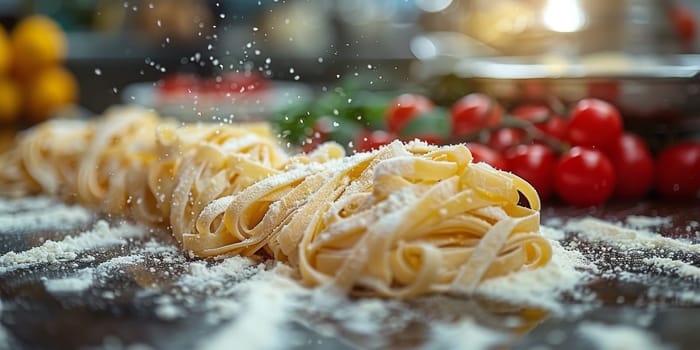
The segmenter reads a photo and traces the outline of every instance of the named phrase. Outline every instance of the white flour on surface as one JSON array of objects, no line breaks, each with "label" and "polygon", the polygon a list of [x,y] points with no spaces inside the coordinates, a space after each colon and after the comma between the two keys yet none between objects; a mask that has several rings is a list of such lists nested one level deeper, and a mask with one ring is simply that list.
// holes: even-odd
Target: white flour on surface
[{"label": "white flour on surface", "polygon": [[566,236],[565,232],[559,229],[552,227],[544,225],[540,227],[540,232],[544,237],[549,239],[550,240],[560,241],[566,238]]},{"label": "white flour on surface", "polygon": [[[645,294],[648,298],[652,299],[662,298],[670,301],[676,304],[695,307],[700,306],[700,289],[696,288],[692,289],[684,288],[684,289],[661,287],[657,285],[649,288]],[[637,284],[653,284],[655,277],[649,273],[636,273],[623,271],[616,274],[616,279],[622,282]],[[665,267],[654,267],[656,273],[665,272],[673,272],[673,268]],[[665,259],[663,258],[649,258],[648,262],[654,262],[658,259]],[[661,264],[666,264],[666,261]]]},{"label": "white flour on surface", "polygon": [[[303,344],[304,339],[290,328],[291,323],[301,319],[300,311],[306,311],[323,318],[332,320],[344,330],[369,337],[381,335],[385,330],[401,330],[413,318],[421,318],[409,306],[399,301],[370,298],[362,298],[352,301],[330,289],[303,287],[286,275],[287,266],[279,266],[270,270],[261,270],[261,265],[253,265],[248,259],[235,257],[227,259],[218,265],[208,266],[196,263],[190,274],[181,278],[180,285],[199,290],[203,289],[198,286],[201,276],[206,276],[206,280],[222,281],[224,276],[232,276],[240,281],[233,283],[221,283],[208,284],[204,289],[208,290],[208,296],[205,306],[213,320],[224,322],[220,327],[195,347],[205,349],[223,349],[235,344],[236,348],[275,349],[284,349],[296,344]],[[467,346],[471,349],[489,349],[510,339],[508,334],[490,330],[476,324],[468,314],[458,321],[430,321],[430,330],[426,337],[425,349],[449,349]],[[308,326],[327,337],[337,335],[335,329],[313,324]],[[236,269],[221,269],[221,265]],[[251,271],[255,271],[255,275],[249,275]]]},{"label": "white flour on surface", "polygon": [[[9,340],[9,336],[4,326],[0,322],[0,350],[5,350],[10,348]],[[3,307],[3,303],[1,299],[0,300],[0,320],[2,320]]]},{"label": "white flour on surface", "polygon": [[140,226],[127,223],[121,223],[111,228],[107,221],[100,220],[95,224],[91,230],[83,232],[75,236],[68,236],[60,241],[47,240],[41,245],[22,252],[14,252],[12,251],[0,256],[0,273],[4,273],[44,263],[52,263],[70,261],[75,260],[80,253],[94,249],[114,245],[127,244],[127,239],[141,237],[145,234],[146,229]]},{"label": "white flour on surface", "polygon": [[688,257],[696,256],[700,251],[700,244],[696,244],[686,239],[676,239],[658,234],[658,228],[671,222],[670,218],[660,217],[631,216],[623,223],[614,223],[590,217],[571,220],[564,225],[564,230],[575,232],[581,240],[599,243],[597,247],[601,252],[609,250],[608,246],[619,250],[617,263],[611,264],[603,274],[605,278],[610,278],[629,283],[640,283],[652,286],[645,293],[650,299],[661,298],[686,305],[695,305],[700,303],[700,293],[697,288],[666,288],[658,282],[659,275],[675,275],[681,278],[696,282],[700,280],[700,268],[682,260],[678,260],[678,256],[685,253]]},{"label": "white flour on surface", "polygon": [[[304,301],[299,303],[298,308],[304,310],[333,319],[336,322],[342,324],[343,328],[357,334],[368,336],[374,335],[381,329],[402,329],[409,323],[414,315],[407,310],[407,306],[396,300],[386,300],[378,298],[361,298],[350,301],[346,296],[329,289],[318,288],[310,291]],[[328,330],[327,335],[335,335],[335,330]]]},{"label": "white flour on surface", "polygon": [[500,277],[484,281],[477,289],[477,294],[487,297],[518,304],[520,303],[543,308],[556,313],[563,313],[565,306],[560,299],[564,293],[572,293],[590,278],[591,274],[597,268],[592,263],[586,260],[580,252],[565,249],[557,241],[550,241],[552,248],[552,259],[546,266],[533,270],[526,270]]},{"label": "white flour on surface", "polygon": [[672,272],[677,274],[681,277],[691,278],[695,280],[700,280],[700,268],[682,261],[668,258],[661,258],[655,257],[653,258],[647,258],[643,259],[644,263],[649,265],[655,267],[661,271]]},{"label": "white flour on surface", "polygon": [[510,339],[505,334],[480,326],[470,319],[466,319],[460,321],[455,324],[446,324],[431,328],[430,333],[430,340],[420,348],[427,350],[442,349],[446,350],[455,349],[493,349],[505,343]]},{"label": "white flour on surface", "polygon": [[236,318],[226,323],[217,331],[196,346],[197,348],[215,350],[229,348],[234,343],[236,348],[269,350],[284,349],[299,341],[294,333],[289,330],[290,312],[296,296],[299,292],[304,292],[296,282],[280,276],[273,271],[265,271],[240,284],[236,289],[240,290],[240,301],[241,309]]},{"label": "white flour on surface", "polygon": [[212,290],[218,290],[232,282],[244,280],[264,270],[264,265],[255,263],[251,258],[237,256],[227,258],[220,262],[216,262],[211,266],[207,266],[207,261],[196,261],[189,264],[189,273],[183,276],[178,284],[187,287],[188,290],[196,292],[206,292]]},{"label": "white flour on surface", "polygon": [[93,280],[94,268],[87,268],[79,271],[73,276],[55,279],[47,279],[43,281],[46,290],[52,293],[79,293],[84,291],[93,285]]},{"label": "white flour on surface", "polygon": [[580,324],[576,331],[587,340],[593,344],[597,350],[670,350],[674,348],[661,343],[659,339],[651,333],[643,329],[629,326],[619,325],[614,325],[592,322],[585,322]]},{"label": "white flour on surface", "polygon": [[144,255],[133,254],[132,255],[116,257],[99,264],[95,267],[90,267],[79,270],[67,277],[52,279],[45,279],[43,283],[45,287],[49,292],[56,293],[79,293],[84,291],[92,286],[95,280],[107,279],[124,266],[142,263],[144,262]]},{"label": "white flour on surface", "polygon": [[61,202],[54,198],[46,196],[37,196],[35,197],[27,197],[12,199],[0,197],[0,215],[3,215],[20,211],[34,211],[44,209],[63,204]]},{"label": "white flour on surface", "polygon": [[669,217],[651,216],[631,215],[626,218],[625,222],[628,226],[639,229],[647,229],[667,225],[671,223],[671,218]]},{"label": "white flour on surface", "polygon": [[0,198],[0,233],[33,232],[48,230],[66,230],[81,227],[88,224],[93,220],[95,216],[93,212],[83,207],[75,205],[67,205],[45,197],[33,197],[11,200]]},{"label": "white flour on surface", "polygon": [[[236,256],[217,260],[187,260],[176,244],[151,241],[138,243],[114,257],[90,267],[83,268],[62,277],[42,280],[44,286],[50,293],[86,293],[99,287],[101,282],[117,275],[131,265],[137,265],[145,271],[170,277],[173,284],[162,290],[142,286],[143,291],[137,291],[135,298],[153,297],[153,314],[164,321],[175,321],[192,315],[194,310],[203,311],[205,324],[213,332],[197,342],[196,347],[206,349],[230,348],[281,349],[304,343],[301,334],[291,327],[301,321],[322,335],[343,337],[345,332],[365,338],[381,338],[385,332],[404,332],[411,323],[417,321],[428,327],[420,339],[425,349],[450,349],[454,348],[489,349],[513,341],[511,333],[496,331],[479,324],[479,314],[466,313],[447,319],[426,318],[420,311],[431,310],[431,305],[448,312],[462,301],[418,300],[412,304],[404,301],[375,298],[349,298],[330,289],[304,287],[291,277],[291,269],[284,265],[263,264],[254,259]],[[511,304],[545,309],[556,316],[572,310],[572,302],[588,302],[591,296],[581,288],[599,272],[598,267],[572,245],[565,247],[558,242],[567,238],[567,231],[575,232],[582,240],[600,242],[623,249],[661,248],[675,250],[700,251],[699,245],[661,236],[652,229],[670,223],[667,218],[634,216],[622,223],[616,224],[589,217],[571,220],[550,220],[551,226],[541,226],[541,233],[552,243],[553,259],[542,268],[522,271],[484,281],[477,290],[478,296]],[[98,221],[91,229],[57,241],[48,240],[33,248],[20,252],[10,252],[0,256],[0,274],[45,263],[92,262],[97,258],[86,253],[96,248],[126,244],[132,238],[141,238],[149,231],[143,227],[125,223],[111,226],[105,221]],[[655,338],[643,338],[644,330],[630,327],[585,323],[578,329],[582,336],[600,338],[591,340],[601,349],[616,349],[617,342],[636,345],[643,340],[661,346]],[[77,218],[87,212],[85,224],[92,220],[92,213],[82,208],[64,206],[38,197],[17,202],[0,200],[0,222],[14,218],[23,221],[38,217],[40,213],[78,208],[70,217]],[[652,256],[639,263],[697,281],[700,269],[682,261]],[[333,328],[326,323],[302,319],[306,315],[333,322]],[[387,345],[369,340],[359,346]],[[603,329],[612,329],[605,337],[595,335]],[[115,294],[103,293],[105,299],[113,298]],[[0,350],[4,330],[0,326]],[[161,270],[147,266],[163,266]],[[619,279],[624,279],[624,270]]]},{"label": "white flour on surface", "polygon": [[164,296],[156,300],[157,305],[155,309],[155,314],[161,319],[165,321],[172,321],[181,318],[186,317],[188,314],[186,310],[180,306],[176,304],[172,297],[168,296]]},{"label": "white flour on surface", "polygon": [[700,253],[700,244],[694,244],[685,240],[669,238],[645,229],[634,229],[625,227],[617,223],[613,223],[591,217],[586,218],[571,220],[564,226],[564,230],[577,232],[580,237],[585,240],[595,242],[604,242],[614,247],[626,249],[648,249],[661,248],[673,250],[678,250],[696,253]]},{"label": "white flour on surface", "polygon": [[[189,262],[189,272],[181,277],[177,284],[183,288],[183,292],[206,292],[208,298],[204,304],[208,311],[207,318],[210,322],[219,323],[224,319],[224,325],[197,347],[216,349],[226,344],[253,346],[264,349],[281,349],[289,346],[289,339],[296,339],[289,329],[289,324],[299,317],[298,311],[305,311],[325,319],[334,320],[341,329],[360,335],[371,337],[392,329],[396,331],[403,329],[414,319],[430,324],[429,332],[426,336],[426,348],[448,349],[467,346],[473,349],[488,349],[511,338],[508,334],[489,330],[479,325],[468,315],[460,315],[461,320],[427,320],[403,301],[372,298],[362,298],[350,301],[347,297],[325,288],[304,288],[279,271],[289,268],[283,266],[270,270],[250,259],[239,257],[231,257],[212,264],[204,262]],[[486,281],[478,291],[480,295],[517,304],[522,303],[560,313],[564,308],[564,302],[559,299],[562,293],[571,293],[585,281],[586,277],[595,266],[587,262],[579,252],[566,250],[557,242],[553,242],[554,258],[548,265],[538,270],[521,272]],[[163,311],[159,316],[165,320],[184,316],[181,309],[172,309],[170,299],[160,305]],[[336,329],[311,325],[316,331],[329,336],[336,334]],[[253,343],[240,345],[249,338]]]}]

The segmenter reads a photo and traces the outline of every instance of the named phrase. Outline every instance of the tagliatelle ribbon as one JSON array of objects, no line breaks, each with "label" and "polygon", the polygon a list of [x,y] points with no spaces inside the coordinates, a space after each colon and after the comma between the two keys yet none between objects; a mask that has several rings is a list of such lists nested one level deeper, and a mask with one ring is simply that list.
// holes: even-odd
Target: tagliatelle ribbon
[{"label": "tagliatelle ribbon", "polygon": [[[104,117],[87,121],[49,121],[20,135],[15,147],[0,156],[0,182],[3,195],[51,194],[92,207],[101,212],[130,217],[154,225],[167,225],[184,249],[201,258],[222,254],[265,255],[297,268],[302,281],[311,286],[327,285],[349,292],[405,298],[423,294],[447,292],[472,293],[483,280],[545,265],[551,259],[551,247],[539,233],[539,199],[533,187],[519,177],[473,161],[470,151],[462,145],[437,147],[418,142],[404,144],[397,141],[376,151],[347,156],[338,144],[326,143],[313,153],[290,156],[279,146],[266,124],[236,125],[199,124],[182,126],[158,118],[154,113],[129,107],[109,110]],[[528,200],[529,208],[518,205],[521,194]]]}]

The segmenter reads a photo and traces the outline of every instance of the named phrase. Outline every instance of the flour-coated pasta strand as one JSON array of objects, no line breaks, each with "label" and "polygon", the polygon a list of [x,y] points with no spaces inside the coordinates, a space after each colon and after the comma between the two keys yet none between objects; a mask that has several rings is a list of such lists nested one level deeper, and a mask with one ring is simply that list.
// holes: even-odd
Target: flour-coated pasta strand
[{"label": "flour-coated pasta strand", "polygon": [[[548,241],[539,234],[539,199],[533,187],[519,177],[473,161],[470,151],[463,145],[436,147],[420,142],[402,143],[397,141],[375,151],[346,156],[341,146],[328,142],[309,154],[288,155],[278,144],[267,125],[178,124],[137,108],[117,108],[109,110],[105,117],[80,121],[50,121],[21,134],[15,148],[0,155],[0,181],[5,195],[25,195],[43,192],[78,202],[105,213],[128,216],[147,223],[168,226],[184,250],[201,257],[229,254],[268,256],[296,268],[302,282],[311,286],[327,286],[351,293],[404,298],[431,293],[473,293],[482,281],[522,270],[539,268],[550,261],[552,252]],[[522,195],[530,206],[518,205]]]}]

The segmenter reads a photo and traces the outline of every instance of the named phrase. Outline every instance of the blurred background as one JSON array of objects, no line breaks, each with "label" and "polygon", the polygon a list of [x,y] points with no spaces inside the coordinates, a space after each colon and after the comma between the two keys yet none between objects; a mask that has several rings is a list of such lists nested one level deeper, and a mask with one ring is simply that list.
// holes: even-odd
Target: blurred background
[{"label": "blurred background", "polygon": [[[616,166],[618,197],[640,197],[648,194],[655,180],[658,192],[700,199],[700,93],[700,39],[696,32],[700,1],[686,0],[151,0],[1,0],[0,5],[0,148],[11,145],[15,132],[54,117],[88,118],[102,114],[110,105],[137,104],[186,122],[232,122],[265,121],[292,152],[311,151],[324,141],[337,141],[350,152],[371,150],[395,140],[419,139],[434,144],[466,144],[477,161],[483,161],[532,181],[543,199],[550,193],[555,160],[576,157],[577,147],[583,147]],[[685,185],[671,178],[689,176]],[[598,179],[598,173],[584,178]]]},{"label": "blurred background", "polygon": [[[100,113],[113,104],[135,102],[192,120],[241,119],[277,113],[294,104],[340,88],[392,94],[413,90],[427,95],[438,104],[447,105],[473,91],[486,92],[506,105],[555,98],[568,102],[591,96],[608,100],[620,106],[626,117],[667,121],[700,112],[700,89],[696,81],[700,59],[695,54],[700,43],[696,31],[696,14],[700,12],[700,2],[689,0],[366,0],[351,1],[331,0],[127,0],[1,0],[0,20],[5,30],[0,46],[0,71],[5,71],[0,96],[1,100],[21,99],[0,103],[5,125],[28,126],[58,113],[72,101],[79,107],[70,113]],[[244,97],[255,90],[273,92],[249,98]],[[2,68],[1,60],[12,61]]]}]

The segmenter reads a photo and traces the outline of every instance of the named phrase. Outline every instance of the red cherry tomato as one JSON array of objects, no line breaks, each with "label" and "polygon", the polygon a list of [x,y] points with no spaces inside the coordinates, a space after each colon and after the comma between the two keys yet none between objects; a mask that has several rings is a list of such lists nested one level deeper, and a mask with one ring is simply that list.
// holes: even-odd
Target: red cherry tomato
[{"label": "red cherry tomato", "polygon": [[696,19],[693,10],[685,6],[679,5],[675,5],[671,10],[669,14],[670,19],[678,37],[683,43],[689,43],[693,41],[695,37],[696,27]]},{"label": "red cherry tomato", "polygon": [[498,126],[501,122],[503,117],[503,109],[499,104],[489,97],[483,94],[477,93],[473,93],[463,97],[453,105],[450,112],[452,125],[452,136],[463,136],[478,131],[483,128]]},{"label": "red cherry tomato", "polygon": [[606,150],[610,148],[622,134],[622,119],[617,109],[609,103],[598,99],[584,99],[577,102],[572,110],[568,132],[568,139],[574,146],[582,146]]},{"label": "red cherry tomato", "polygon": [[402,94],[391,101],[385,115],[386,117],[387,130],[394,133],[399,133],[415,116],[431,111],[434,106],[431,100],[424,96],[413,94]]},{"label": "red cherry tomato", "polygon": [[516,119],[527,121],[534,123],[539,123],[545,121],[551,112],[549,108],[545,105],[537,104],[525,104],[517,107],[512,110],[511,113]]},{"label": "red cherry tomato", "polygon": [[507,170],[507,164],[504,158],[499,153],[492,149],[487,146],[481,144],[475,143],[466,143],[465,146],[469,149],[471,153],[473,158],[473,162],[483,162],[487,163],[497,169],[502,170]]},{"label": "red cherry tomato", "polygon": [[644,141],[640,137],[633,134],[624,133],[613,146],[610,152],[610,156],[614,166],[616,177],[616,181],[614,193],[617,197],[626,198],[638,198],[643,196],[648,193],[652,186],[654,174],[654,163],[648,147]]},{"label": "red cherry tomato", "polygon": [[508,148],[512,146],[517,145],[523,143],[525,136],[525,131],[521,129],[513,128],[501,128],[491,133],[487,142],[487,145],[498,152],[502,152]]},{"label": "red cherry tomato", "polygon": [[546,134],[558,140],[562,141],[566,140],[569,126],[569,120],[559,116],[554,115],[549,118],[545,123],[536,124],[536,127]]},{"label": "red cherry tomato", "polygon": [[600,204],[606,201],[613,192],[615,181],[615,175],[613,166],[609,159],[599,150],[580,147],[573,147],[562,156],[556,166],[554,174],[554,186],[557,194],[568,203],[580,206],[587,206]]},{"label": "red cherry tomato", "polygon": [[551,194],[554,171],[556,164],[556,156],[553,150],[546,146],[538,144],[532,144],[530,145],[520,145],[512,147],[505,151],[505,159],[509,170],[528,182],[535,188],[542,199],[546,198]]},{"label": "red cherry tomato", "polygon": [[163,80],[162,78],[159,88],[159,92],[166,95],[179,95],[192,94],[198,92],[200,88],[200,81],[194,74],[177,73],[166,76]]},{"label": "red cherry tomato", "polygon": [[656,186],[657,190],[664,196],[674,198],[699,198],[700,194],[700,142],[694,141],[684,141],[668,147],[661,151],[657,157],[656,166],[657,179]]},{"label": "red cherry tomato", "polygon": [[377,149],[382,146],[389,144],[397,138],[397,135],[390,132],[386,132],[381,130],[376,130],[374,131],[364,131],[358,134],[355,140],[355,150],[358,152],[366,152]]}]

